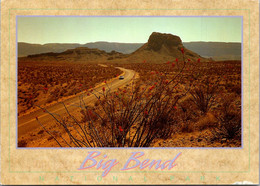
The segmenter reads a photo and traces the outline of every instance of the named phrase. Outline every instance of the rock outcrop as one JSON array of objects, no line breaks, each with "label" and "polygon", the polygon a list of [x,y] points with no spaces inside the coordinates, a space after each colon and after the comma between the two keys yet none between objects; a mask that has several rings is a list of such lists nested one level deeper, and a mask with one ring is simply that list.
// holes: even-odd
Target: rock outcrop
[{"label": "rock outcrop", "polygon": [[145,60],[152,63],[162,63],[166,61],[176,60],[174,59],[177,58],[182,59],[183,55],[181,50],[183,49],[185,53],[185,57],[189,59],[194,61],[198,59],[199,57],[202,61],[206,61],[206,59],[195,53],[185,48],[180,37],[175,35],[170,34],[166,34],[155,32],[153,32],[150,36],[147,43],[146,43],[141,47],[130,55],[129,59],[133,61],[140,62],[141,60]]},{"label": "rock outcrop", "polygon": [[147,47],[148,50],[159,51],[164,47],[168,48],[169,49],[175,49],[177,47],[182,47],[182,40],[177,36],[169,34],[163,34],[155,32],[153,32],[150,36],[148,40]]}]

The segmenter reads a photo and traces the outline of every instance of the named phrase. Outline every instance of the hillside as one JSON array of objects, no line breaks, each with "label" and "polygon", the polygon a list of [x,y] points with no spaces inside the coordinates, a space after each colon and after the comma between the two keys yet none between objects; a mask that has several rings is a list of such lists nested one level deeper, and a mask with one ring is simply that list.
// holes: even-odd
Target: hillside
[{"label": "hillside", "polygon": [[187,58],[191,60],[196,61],[199,57],[202,61],[206,61],[206,59],[196,53],[193,52],[184,47],[180,38],[180,37],[173,35],[169,34],[165,34],[154,32],[150,35],[150,36],[147,43],[146,43],[141,47],[130,55],[128,59],[129,62],[141,62],[144,60],[150,63],[164,63],[168,61],[172,61],[176,59],[177,58],[181,60],[182,60],[182,53],[181,49],[184,49],[186,57]]},{"label": "hillside", "polygon": [[115,51],[126,54],[129,54],[133,52],[137,49],[143,45],[143,43],[125,43],[107,42],[95,42],[91,43],[84,44],[83,47],[94,48],[95,48],[106,51],[107,52]]},{"label": "hillside", "polygon": [[34,61],[34,62],[38,61],[45,62],[76,62],[95,63],[104,62],[112,56],[115,57],[124,55],[120,53],[113,51],[109,53],[106,52],[102,50],[96,49],[92,49],[85,47],[80,47],[73,49],[69,49],[63,52],[59,53],[52,53],[54,52],[44,53],[40,54],[30,55],[26,57],[21,57],[19,58],[19,62],[30,62]]},{"label": "hillside", "polygon": [[80,44],[76,44],[58,43],[51,43],[42,45],[40,44],[33,44],[21,42],[19,42],[18,45],[18,57],[24,57],[30,55],[45,53],[51,53],[49,52],[58,53],[63,52],[69,49],[73,49],[81,46]]}]

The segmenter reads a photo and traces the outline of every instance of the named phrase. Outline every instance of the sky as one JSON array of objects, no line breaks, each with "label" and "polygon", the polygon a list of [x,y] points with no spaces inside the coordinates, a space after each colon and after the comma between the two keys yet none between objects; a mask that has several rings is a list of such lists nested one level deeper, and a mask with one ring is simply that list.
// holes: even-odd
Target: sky
[{"label": "sky", "polygon": [[52,43],[78,43],[83,44],[91,42],[104,41],[110,42],[133,43],[146,43],[152,32],[168,33],[179,36],[183,42],[201,41],[224,42],[241,42],[242,17],[121,17],[72,17],[67,16],[61,17],[54,16],[50,17],[37,17],[19,16],[17,19],[17,37],[18,42],[23,42],[39,44]]}]

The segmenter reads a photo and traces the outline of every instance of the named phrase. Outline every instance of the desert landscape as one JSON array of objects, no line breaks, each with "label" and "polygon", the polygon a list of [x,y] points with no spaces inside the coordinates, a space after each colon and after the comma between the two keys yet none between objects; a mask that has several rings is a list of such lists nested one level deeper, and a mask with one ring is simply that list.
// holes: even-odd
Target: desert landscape
[{"label": "desert landscape", "polygon": [[[32,44],[19,43],[17,51],[21,54],[18,58],[18,127],[18,147],[241,147],[241,57],[241,44],[202,43],[184,44],[179,36],[169,33],[152,32],[146,43],[120,44],[101,42],[84,45],[75,44],[67,45],[63,44],[43,46]],[[210,53],[205,54],[205,48],[209,48]],[[59,46],[53,51],[50,46]],[[225,52],[219,49],[225,45]],[[33,52],[31,48],[38,48]],[[218,50],[212,46],[217,46]]]}]

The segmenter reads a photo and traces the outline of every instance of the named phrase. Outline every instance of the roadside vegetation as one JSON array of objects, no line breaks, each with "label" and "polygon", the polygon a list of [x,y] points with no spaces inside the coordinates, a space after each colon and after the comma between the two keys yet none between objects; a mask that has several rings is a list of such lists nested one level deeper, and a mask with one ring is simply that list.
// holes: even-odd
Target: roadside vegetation
[{"label": "roadside vegetation", "polygon": [[19,63],[18,64],[18,113],[19,115],[36,108],[35,105],[43,106],[50,103],[54,102],[62,98],[74,95],[78,93],[94,87],[99,83],[109,79],[116,77],[123,72],[111,66],[106,67],[95,64],[65,63],[37,63],[33,62]]}]

